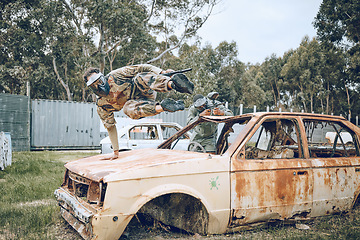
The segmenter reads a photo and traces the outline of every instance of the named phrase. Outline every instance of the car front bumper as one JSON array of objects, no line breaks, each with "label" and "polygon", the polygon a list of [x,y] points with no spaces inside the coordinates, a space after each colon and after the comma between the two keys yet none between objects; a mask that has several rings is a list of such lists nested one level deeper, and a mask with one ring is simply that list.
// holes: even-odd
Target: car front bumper
[{"label": "car front bumper", "polygon": [[82,238],[86,239],[90,239],[93,237],[91,221],[94,214],[94,211],[88,208],[78,199],[62,188],[58,188],[60,189],[55,190],[54,194],[61,208],[61,214],[64,219],[80,234]]}]

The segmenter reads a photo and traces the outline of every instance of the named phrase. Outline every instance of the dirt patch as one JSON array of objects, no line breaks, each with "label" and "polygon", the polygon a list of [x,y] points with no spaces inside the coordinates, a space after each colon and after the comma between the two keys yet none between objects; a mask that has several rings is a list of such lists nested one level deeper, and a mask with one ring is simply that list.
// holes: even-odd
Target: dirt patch
[{"label": "dirt patch", "polygon": [[[216,235],[202,236],[198,234],[193,234],[165,225],[152,219],[133,218],[119,240],[166,240],[186,240],[190,239],[213,240],[258,239],[275,239],[273,240],[293,239],[360,239],[360,227],[355,227],[360,225],[360,208],[358,207],[348,212],[350,213],[320,217],[310,221],[302,222],[297,222],[309,226],[306,230],[297,228],[295,223],[291,224],[286,224],[282,222],[266,224],[256,228],[233,233]],[[82,239],[72,227],[63,220],[53,230],[50,236],[54,236],[54,239],[69,240],[80,240]],[[350,229],[353,231],[350,236],[347,232]]]},{"label": "dirt patch", "polygon": [[15,239],[15,234],[14,234],[8,230],[6,229],[2,230],[0,232],[0,240]]},{"label": "dirt patch", "polygon": [[61,222],[58,223],[54,226],[49,229],[48,235],[53,237],[53,239],[62,240],[82,240],[81,236],[67,223],[62,219]]}]

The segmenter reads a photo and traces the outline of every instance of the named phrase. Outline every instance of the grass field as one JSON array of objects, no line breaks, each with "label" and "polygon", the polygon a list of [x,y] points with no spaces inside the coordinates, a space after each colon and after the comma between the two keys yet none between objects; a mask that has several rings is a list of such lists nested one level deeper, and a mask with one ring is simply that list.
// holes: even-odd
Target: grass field
[{"label": "grass field", "polygon": [[[60,216],[59,209],[53,195],[54,190],[60,186],[63,179],[65,162],[79,158],[96,154],[95,152],[63,152],[46,151],[42,152],[13,152],[13,164],[0,173],[0,239],[67,239],[81,239]],[[347,213],[319,218],[305,223],[310,229],[304,230],[297,228],[295,224],[287,225],[282,223],[267,225],[248,231],[244,231],[232,234],[209,236],[193,235],[174,231],[168,232],[160,223],[144,225],[132,220],[133,223],[120,239],[205,239],[213,240],[218,239],[360,239],[360,206],[356,208]]]},{"label": "grass field", "polygon": [[0,239],[62,239],[56,235],[60,225],[64,224],[59,214],[59,210],[53,194],[54,190],[60,186],[62,182],[64,173],[64,163],[71,160],[95,154],[87,152],[64,152],[45,151],[41,152],[14,152],[12,165],[0,172]]}]

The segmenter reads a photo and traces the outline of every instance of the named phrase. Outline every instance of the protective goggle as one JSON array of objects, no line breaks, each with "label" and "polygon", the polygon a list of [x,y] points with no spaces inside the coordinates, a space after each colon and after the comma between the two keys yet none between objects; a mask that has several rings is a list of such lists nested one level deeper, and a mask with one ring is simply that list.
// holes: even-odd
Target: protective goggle
[{"label": "protective goggle", "polygon": [[195,108],[200,108],[204,106],[207,102],[207,99],[204,97],[197,99],[193,104]]},{"label": "protective goggle", "polygon": [[[110,90],[110,87],[105,77],[102,73],[98,73],[92,75],[87,82],[87,86],[89,86],[92,91],[97,95],[101,97],[104,97],[108,95]],[[98,80],[98,84],[97,82]]]}]

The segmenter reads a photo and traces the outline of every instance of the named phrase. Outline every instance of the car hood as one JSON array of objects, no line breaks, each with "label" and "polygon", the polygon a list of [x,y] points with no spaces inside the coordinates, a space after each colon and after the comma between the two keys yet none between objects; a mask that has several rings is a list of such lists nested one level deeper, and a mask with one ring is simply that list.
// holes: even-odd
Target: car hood
[{"label": "car hood", "polygon": [[95,181],[102,181],[106,182],[130,179],[139,179],[164,176],[202,173],[209,172],[229,171],[229,157],[227,156],[210,155],[206,153],[201,153],[162,149],[148,149],[143,149],[121,152],[118,159],[114,160],[101,160],[101,158],[108,156],[112,154],[98,155],[69,162],[65,166],[66,168],[75,173]]}]

